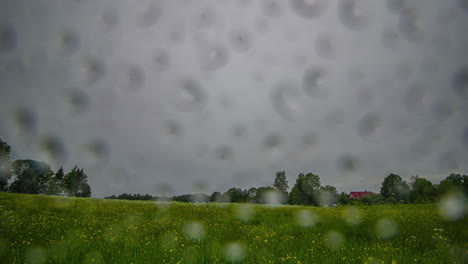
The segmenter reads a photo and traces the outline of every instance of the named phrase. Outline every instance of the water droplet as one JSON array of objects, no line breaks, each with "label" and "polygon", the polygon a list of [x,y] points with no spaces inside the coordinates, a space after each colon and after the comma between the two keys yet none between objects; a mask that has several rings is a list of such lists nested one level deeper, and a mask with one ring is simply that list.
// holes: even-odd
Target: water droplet
[{"label": "water droplet", "polygon": [[153,58],[154,63],[156,71],[164,71],[168,69],[171,65],[169,54],[166,50],[157,50]]},{"label": "water droplet", "polygon": [[335,49],[336,51],[336,46],[334,41],[330,35],[326,34],[319,34],[315,42],[315,49],[318,55],[323,58],[326,59],[330,59],[334,57]]},{"label": "water droplet", "polygon": [[144,86],[145,82],[145,74],[144,70],[141,66],[134,64],[128,66],[126,74],[126,79],[125,84],[128,89],[128,90],[135,91],[139,90]]},{"label": "water droplet", "polygon": [[389,239],[395,236],[398,232],[398,226],[396,222],[391,219],[385,218],[378,220],[376,224],[376,231],[378,235],[384,239]]},{"label": "water droplet", "polygon": [[337,231],[329,231],[325,236],[327,245],[329,248],[334,250],[338,249],[344,245],[345,239],[344,235]]},{"label": "water droplet", "polygon": [[79,36],[74,30],[70,29],[65,29],[59,33],[58,40],[59,38],[59,50],[60,54],[65,55],[71,55],[75,53],[80,47],[80,40]]},{"label": "water droplet", "polygon": [[232,128],[232,133],[234,137],[240,138],[245,136],[247,131],[246,127],[240,124],[234,124]]},{"label": "water droplet", "polygon": [[357,225],[361,223],[362,222],[362,218],[358,208],[353,207],[349,207],[344,210],[344,217],[346,221],[349,225]]},{"label": "water droplet", "polygon": [[244,52],[250,49],[252,45],[252,36],[249,31],[241,29],[237,30],[232,31],[229,37],[229,41],[231,44],[233,50],[240,52]]},{"label": "water droplet", "polygon": [[103,61],[97,58],[86,58],[82,65],[81,71],[82,77],[86,86],[92,85],[103,79],[106,74],[106,67]]},{"label": "water droplet", "polygon": [[97,160],[99,164],[101,164],[108,161],[111,153],[110,147],[108,143],[102,139],[97,139],[90,141],[87,145],[87,147],[89,154]]},{"label": "water droplet", "polygon": [[276,18],[280,16],[284,13],[284,8],[282,4],[283,1],[273,0],[262,0],[261,4],[261,8],[264,14],[268,17],[272,18]]},{"label": "water droplet", "polygon": [[404,16],[400,17],[399,22],[399,30],[403,37],[409,41],[414,41],[416,42],[422,40],[424,36],[424,29],[422,23],[420,19],[416,14],[412,13],[409,13]]},{"label": "water droplet", "polygon": [[284,119],[288,121],[298,119],[305,116],[307,113],[305,109],[306,105],[302,94],[298,88],[287,82],[281,82],[271,91],[271,97],[272,105],[275,111]]},{"label": "water droplet", "polygon": [[344,0],[339,3],[338,9],[339,17],[344,26],[354,30],[358,30],[363,29],[369,26],[371,21],[371,12],[370,7],[371,9],[370,3],[362,0]]},{"label": "water droplet", "polygon": [[270,134],[266,135],[262,142],[262,148],[269,153],[273,155],[278,154],[282,152],[283,144],[283,138],[280,134],[274,133],[268,133]]},{"label": "water droplet", "polygon": [[285,194],[278,191],[272,191],[274,190],[270,191],[264,192],[261,198],[261,203],[264,204],[276,206],[274,205],[280,205],[286,203],[287,199],[287,197]]},{"label": "water droplet", "polygon": [[245,257],[246,251],[243,245],[239,242],[230,242],[225,246],[224,255],[226,261],[232,263],[237,263],[242,262]]},{"label": "water droplet", "polygon": [[462,97],[466,99],[468,99],[468,66],[463,66],[455,72],[452,78],[452,88],[454,89],[455,93]]},{"label": "water droplet", "polygon": [[29,264],[39,264],[46,263],[48,258],[47,256],[47,252],[44,248],[36,246],[26,250],[25,255],[26,262]]},{"label": "water droplet", "polygon": [[299,226],[307,228],[313,227],[317,224],[318,220],[318,217],[311,211],[307,210],[303,209],[305,210],[301,210],[296,213],[296,221]]},{"label": "water droplet", "polygon": [[66,100],[70,105],[75,113],[81,113],[85,111],[89,106],[90,104],[90,100],[88,96],[83,90],[75,88],[71,89],[66,92]]},{"label": "water droplet", "polygon": [[83,264],[105,264],[105,261],[103,255],[99,252],[95,250],[93,250],[89,252],[84,256]]},{"label": "water droplet", "polygon": [[290,0],[290,3],[292,10],[300,16],[307,19],[313,19],[323,15],[328,7],[328,1],[324,0]]},{"label": "water droplet", "polygon": [[100,18],[102,24],[105,32],[108,32],[112,30],[117,27],[120,21],[119,15],[118,14],[116,10],[112,9],[107,9],[103,11]]},{"label": "water droplet", "polygon": [[407,91],[404,98],[404,104],[409,111],[414,111],[419,109],[423,107],[425,102],[426,95],[426,91],[424,86],[423,85],[419,83],[414,83],[416,84],[411,85]]},{"label": "water droplet", "polygon": [[304,133],[304,134],[301,138],[301,144],[304,149],[307,149],[316,146],[319,140],[317,139],[319,138],[318,134],[312,131],[311,131]]},{"label": "water droplet", "polygon": [[149,27],[155,25],[159,19],[163,12],[162,4],[158,2],[151,2],[151,3],[143,8],[145,9],[141,11],[137,18],[137,24],[140,26],[145,27]]},{"label": "water droplet", "polygon": [[13,25],[5,23],[1,23],[0,26],[0,54],[10,52],[17,48],[18,43],[17,34],[15,27]]},{"label": "water droplet", "polygon": [[229,51],[225,46],[218,43],[214,43],[210,44],[206,44],[201,47],[199,54],[199,60],[201,68],[205,70],[211,71],[218,70],[226,66],[229,59]]},{"label": "water droplet", "polygon": [[356,157],[352,155],[346,154],[348,155],[342,155],[338,158],[337,163],[339,168],[344,171],[351,172],[355,172],[358,170],[359,170],[361,164],[360,160]]},{"label": "water droplet", "polygon": [[67,159],[67,153],[64,145],[62,141],[60,138],[53,136],[44,136],[43,138],[42,136],[40,147],[41,145],[42,150],[48,157],[52,162],[55,162],[59,164],[64,164],[64,163]]},{"label": "water droplet", "polygon": [[358,124],[358,130],[359,134],[363,137],[368,137],[374,134],[375,130],[379,127],[381,126],[382,121],[379,114],[375,113],[368,113],[362,117]]},{"label": "water droplet", "polygon": [[221,146],[216,147],[215,152],[216,157],[222,160],[227,160],[232,158],[233,156],[233,151],[231,147],[227,145],[219,145]]},{"label": "water droplet", "polygon": [[165,133],[172,137],[179,139],[183,136],[184,132],[184,131],[183,127],[181,123],[175,120],[168,120],[163,123],[163,128]]},{"label": "water droplet", "polygon": [[303,74],[302,86],[307,95],[314,97],[321,98],[327,96],[327,92],[324,86],[325,86],[324,82],[327,75],[327,71],[323,68],[322,67],[314,66],[305,71],[304,76]]},{"label": "water droplet", "polygon": [[32,110],[24,108],[23,108],[16,110],[15,117],[16,124],[17,126],[19,131],[24,134],[29,136],[33,136],[37,134],[37,119],[35,114]]},{"label": "water droplet", "polygon": [[439,119],[445,119],[453,115],[454,112],[453,105],[449,102],[445,100],[439,100],[435,102],[434,103],[431,108],[432,108],[432,112],[435,117]]},{"label": "water droplet", "polygon": [[205,234],[205,228],[201,223],[195,222],[187,222],[183,227],[183,233],[189,238],[193,240],[199,240],[203,238]]},{"label": "water droplet", "polygon": [[253,217],[255,213],[254,207],[251,205],[244,204],[242,205],[238,205],[235,210],[236,217],[242,221],[246,222],[250,221]]},{"label": "water droplet", "polygon": [[466,0],[460,0],[458,1],[460,5],[464,10],[465,8],[465,12],[468,12],[468,1]]},{"label": "water droplet", "polygon": [[176,89],[171,90],[171,92],[175,93],[173,97],[175,105],[179,110],[189,112],[193,112],[200,111],[206,106],[207,102],[206,94],[200,85],[196,80],[192,79],[182,79],[175,85],[177,85]]},{"label": "water droplet", "polygon": [[199,27],[203,29],[204,29],[214,24],[216,20],[216,11],[210,8],[204,8],[206,9],[202,10],[196,18],[195,24]]},{"label": "water droplet", "polygon": [[448,221],[456,221],[462,219],[466,213],[466,199],[462,194],[457,192],[453,192],[446,195],[442,197],[437,205],[439,213],[442,217]]},{"label": "water droplet", "polygon": [[398,31],[392,28],[387,28],[382,31],[381,38],[383,46],[392,50],[395,50],[400,41],[400,35]]}]

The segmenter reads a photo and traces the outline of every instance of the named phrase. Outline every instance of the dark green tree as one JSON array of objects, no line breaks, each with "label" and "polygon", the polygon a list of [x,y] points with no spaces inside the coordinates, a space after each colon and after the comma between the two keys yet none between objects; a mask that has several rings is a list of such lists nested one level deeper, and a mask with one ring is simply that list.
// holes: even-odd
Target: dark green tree
[{"label": "dark green tree", "polygon": [[319,176],[311,173],[306,174],[305,176],[303,173],[299,174],[295,184],[290,193],[289,198],[289,204],[306,205],[311,205],[318,206],[320,203],[319,197],[320,193],[320,180]]},{"label": "dark green tree", "polygon": [[424,178],[417,176],[413,176],[411,179],[411,183],[410,202],[415,203],[430,203],[435,201],[436,197],[436,190],[433,184],[428,180]]},{"label": "dark green tree", "polygon": [[50,181],[54,174],[53,173],[50,166],[46,163],[33,160],[17,160],[12,163],[12,170],[14,175],[16,175],[16,179],[12,182],[8,189],[12,192],[20,193],[39,194],[46,194],[48,181]]},{"label": "dark green tree", "polygon": [[450,175],[446,177],[447,178],[440,182],[437,189],[439,195],[441,195],[445,194],[449,192],[458,191],[465,193],[465,195],[468,195],[468,175],[464,175],[452,173]]},{"label": "dark green tree", "polygon": [[91,195],[91,189],[87,182],[88,176],[84,173],[83,169],[79,169],[76,165],[71,171],[64,176],[63,183],[64,188],[66,195],[70,196],[83,197],[90,197]]},{"label": "dark green tree", "polygon": [[325,185],[327,186],[321,186],[320,189],[320,203],[327,206],[330,206],[337,203],[339,195],[335,187],[330,185]]},{"label": "dark green tree", "polygon": [[406,201],[409,199],[409,195],[410,189],[408,184],[398,175],[394,174],[391,174],[386,177],[382,183],[382,186],[380,191],[381,195],[387,199],[391,200],[400,201]]},{"label": "dark green tree", "polygon": [[276,175],[273,186],[275,188],[279,191],[284,192],[282,193],[287,193],[288,189],[289,189],[288,182],[287,180],[285,171],[280,171],[276,172]]},{"label": "dark green tree", "polygon": [[278,191],[274,188],[270,187],[260,187],[256,189],[255,203],[262,204],[266,204],[270,202],[268,198],[270,193]]},{"label": "dark green tree", "polygon": [[1,139],[0,140],[0,191],[6,191],[8,182],[12,175],[11,168],[10,156],[11,152],[11,147],[5,142]]}]

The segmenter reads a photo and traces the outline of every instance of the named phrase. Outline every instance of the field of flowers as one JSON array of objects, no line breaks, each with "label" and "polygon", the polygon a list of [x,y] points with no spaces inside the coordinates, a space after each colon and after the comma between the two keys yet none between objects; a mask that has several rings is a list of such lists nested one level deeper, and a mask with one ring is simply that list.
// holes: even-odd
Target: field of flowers
[{"label": "field of flowers", "polygon": [[468,263],[468,219],[467,215],[454,221],[449,221],[438,214],[437,205],[393,205],[323,208],[291,206],[271,206],[236,204],[193,204],[51,197],[0,193],[0,263],[7,263]]}]

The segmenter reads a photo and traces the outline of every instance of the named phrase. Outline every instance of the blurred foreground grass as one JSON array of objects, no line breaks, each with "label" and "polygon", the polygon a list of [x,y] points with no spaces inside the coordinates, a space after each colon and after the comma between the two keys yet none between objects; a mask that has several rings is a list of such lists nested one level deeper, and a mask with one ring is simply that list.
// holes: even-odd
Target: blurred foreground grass
[{"label": "blurred foreground grass", "polygon": [[237,204],[193,204],[54,197],[0,193],[0,263],[7,263],[468,263],[468,217],[450,222],[439,216],[436,205],[392,205],[326,208],[291,206],[272,206]]}]

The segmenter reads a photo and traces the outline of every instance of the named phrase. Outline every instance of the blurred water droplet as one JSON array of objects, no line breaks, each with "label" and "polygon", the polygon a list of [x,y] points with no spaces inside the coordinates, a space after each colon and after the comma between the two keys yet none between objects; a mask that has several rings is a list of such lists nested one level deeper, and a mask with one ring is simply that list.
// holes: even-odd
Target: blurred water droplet
[{"label": "blurred water droplet", "polygon": [[462,142],[465,146],[465,147],[468,151],[468,126],[467,126],[464,131],[462,135]]},{"label": "blurred water droplet", "polygon": [[318,134],[312,131],[307,131],[309,132],[304,133],[302,137],[301,138],[301,144],[304,149],[308,149],[317,145],[319,140],[319,138]]},{"label": "blurred water droplet", "polygon": [[330,59],[334,57],[335,49],[336,51],[336,46],[335,42],[331,36],[327,34],[320,34],[317,38],[315,42],[315,49],[318,55],[323,58],[328,59]]},{"label": "blurred water droplet", "polygon": [[389,239],[395,236],[398,232],[398,226],[396,222],[391,219],[385,218],[378,220],[375,227],[377,233],[381,238],[385,239]]},{"label": "blurred water droplet", "polygon": [[97,160],[99,164],[100,164],[104,163],[108,161],[111,153],[110,147],[108,143],[102,139],[97,139],[90,141],[87,145],[87,147],[89,154]]},{"label": "blurred water droplet", "polygon": [[359,159],[352,155],[346,154],[340,156],[337,161],[338,166],[341,170],[349,172],[355,172],[360,169],[361,163]]},{"label": "blurred water droplet", "polygon": [[[161,3],[159,2],[160,1],[156,2],[152,1],[154,2],[149,3],[149,5],[144,6],[144,8],[138,15],[137,20],[137,24],[140,26],[145,27],[149,27],[155,25],[159,19],[163,12],[163,8]],[[143,9],[143,4],[142,7]]]},{"label": "blurred water droplet", "polygon": [[240,29],[232,31],[229,37],[229,41],[231,44],[233,50],[240,52],[244,52],[250,49],[252,45],[252,36],[249,31],[248,31],[244,29]]},{"label": "blurred water droplet", "polygon": [[97,58],[92,58],[90,57],[85,59],[81,66],[81,72],[84,83],[87,86],[92,85],[99,81],[103,79],[106,74],[106,67],[103,61]]},{"label": "blurred water droplet", "polygon": [[247,222],[251,220],[255,213],[254,207],[252,205],[244,204],[242,205],[238,205],[235,210],[236,217],[242,221]]},{"label": "blurred water droplet", "polygon": [[381,126],[382,121],[379,114],[375,113],[368,113],[363,116],[360,120],[358,124],[358,130],[359,134],[363,137],[367,137],[372,136],[377,128]]},{"label": "blurred water droplet", "polygon": [[381,38],[383,46],[392,50],[395,50],[400,41],[400,35],[398,31],[392,28],[387,28],[383,30],[381,34]]},{"label": "blurred water droplet", "polygon": [[328,1],[324,0],[289,0],[292,10],[300,16],[307,19],[311,19],[316,18],[324,14],[326,10],[328,7]]},{"label": "blurred water droplet", "polygon": [[208,8],[206,8],[200,12],[196,18],[195,24],[199,27],[203,29],[204,29],[214,24],[216,20],[216,13],[214,9]]},{"label": "blurred water droplet", "polygon": [[273,0],[262,0],[261,3],[261,8],[264,14],[269,17],[272,18],[273,18],[281,16],[284,12],[284,8],[282,4],[283,1]]},{"label": "blurred water droplet", "polygon": [[59,33],[58,39],[59,41],[59,53],[62,55],[71,55],[75,53],[80,47],[80,40],[79,36],[74,30],[70,29],[65,29]]},{"label": "blurred water droplet", "polygon": [[241,124],[235,124],[232,128],[232,133],[234,137],[240,138],[245,136],[247,132],[247,131],[246,127]]},{"label": "blurred water droplet", "polygon": [[419,41],[423,39],[425,32],[424,33],[424,28],[420,19],[416,14],[412,13],[409,13],[399,18],[399,30],[403,37],[404,37],[409,41]]},{"label": "blurred water droplet", "polygon": [[186,78],[179,81],[176,85],[175,89],[172,89],[171,92],[174,93],[173,99],[175,105],[179,110],[189,112],[195,112],[200,111],[206,106],[207,102],[207,96],[205,92],[197,81],[193,79]]},{"label": "blurred water droplet", "polygon": [[468,99],[468,66],[463,66],[455,72],[452,78],[452,87],[457,95],[458,95],[464,98],[464,99]]},{"label": "blurred water droplet", "polygon": [[458,1],[460,5],[464,10],[465,8],[465,12],[468,12],[468,1],[466,0],[460,0]]},{"label": "blurred water droplet", "polygon": [[322,67],[314,66],[305,71],[302,82],[302,86],[307,95],[314,97],[321,98],[325,97],[327,94],[326,88],[324,83],[327,75],[327,71]]},{"label": "blurred water droplet", "polygon": [[452,151],[447,151],[442,153],[441,153],[438,158],[438,166],[441,172],[455,170],[459,169],[462,163],[460,155],[456,152]]},{"label": "blurred water droplet", "polygon": [[195,222],[187,222],[183,227],[183,233],[189,238],[193,240],[199,240],[203,238],[205,234],[205,227],[201,223]]},{"label": "blurred water droplet", "polygon": [[112,9],[107,9],[102,12],[100,19],[103,26],[105,32],[108,32],[112,30],[117,27],[120,21],[119,15],[118,15],[117,11],[111,8]]},{"label": "blurred water droplet", "polygon": [[245,257],[246,251],[243,245],[239,242],[230,242],[225,246],[224,253],[224,257],[227,262],[232,263],[238,263],[243,261]]},{"label": "blurred water droplet", "polygon": [[357,225],[361,223],[362,222],[362,218],[358,208],[353,207],[349,207],[344,210],[344,217],[347,223],[351,225]]},{"label": "blurred water droplet", "polygon": [[312,211],[303,209],[305,210],[301,210],[296,213],[296,222],[299,226],[307,228],[314,227],[318,222],[318,218]]},{"label": "blurred water droplet", "polygon": [[271,190],[273,191],[268,191],[264,192],[261,198],[261,203],[264,204],[276,206],[279,205],[286,203],[287,199],[287,197],[285,194],[278,191],[275,191]]},{"label": "blurred water droplet", "polygon": [[125,75],[126,75],[125,80],[125,85],[127,89],[131,91],[135,91],[139,90],[144,86],[145,82],[145,74],[144,69],[140,66],[136,64],[131,64],[133,65],[128,65]]},{"label": "blurred water droplet", "polygon": [[369,26],[371,22],[371,7],[370,3],[363,0],[342,0],[338,7],[338,11],[339,17],[343,25],[351,29],[355,30],[359,30],[365,28]]},{"label": "blurred water droplet", "polygon": [[441,198],[437,205],[439,213],[445,220],[450,221],[456,221],[462,219],[467,212],[467,208],[466,199],[462,193],[454,192],[447,194]]},{"label": "blurred water droplet", "polygon": [[81,113],[85,111],[90,105],[90,100],[88,96],[83,90],[75,88],[71,89],[66,92],[66,100],[70,105],[72,108],[73,112],[77,113]]},{"label": "blurred water droplet", "polygon": [[419,109],[423,107],[425,102],[426,94],[426,90],[424,86],[420,83],[414,83],[416,84],[411,85],[407,91],[406,92],[404,99],[404,104],[409,111],[414,111]]},{"label": "blurred water droplet", "polygon": [[162,125],[165,133],[169,135],[170,136],[180,139],[183,135],[184,134],[184,130],[182,124],[179,122],[175,120],[166,120]]},{"label": "blurred water droplet", "polygon": [[329,231],[325,236],[326,241],[327,245],[330,249],[334,249],[334,250],[338,249],[343,246],[345,242],[345,238],[344,235],[337,231]]},{"label": "blurred water droplet", "polygon": [[33,136],[37,134],[38,130],[37,123],[37,119],[36,115],[32,110],[24,108],[23,108],[16,110],[14,118],[19,131],[24,134],[29,136]]},{"label": "blurred water droplet", "polygon": [[439,119],[445,119],[453,115],[454,111],[453,106],[450,102],[443,100],[438,100],[432,105],[431,109],[434,116]]},{"label": "blurred water droplet", "polygon": [[223,45],[218,43],[214,43],[210,44],[207,43],[200,48],[199,55],[199,60],[201,68],[205,70],[211,71],[218,70],[222,68],[227,65],[229,58],[229,52],[227,48]]},{"label": "blurred water droplet", "polygon": [[42,150],[48,157],[53,162],[55,162],[59,164],[64,164],[64,163],[67,159],[67,152],[63,143],[61,139],[57,137],[53,136],[45,136],[41,138],[40,145]]},{"label": "blurred water droplet", "polygon": [[104,264],[106,263],[102,254],[99,252],[95,250],[92,250],[86,254],[83,261],[83,264]]},{"label": "blurred water droplet", "polygon": [[17,47],[18,43],[17,33],[15,28],[13,25],[6,23],[0,23],[0,54],[5,53],[12,52]]},{"label": "blurred water droplet", "polygon": [[218,159],[223,160],[228,160],[232,158],[234,153],[231,147],[227,145],[221,145],[215,148],[215,155]]},{"label": "blurred water droplet", "polygon": [[46,263],[48,259],[47,252],[44,248],[36,246],[26,250],[24,254],[25,254],[25,257],[26,263],[31,264],[39,264]]},{"label": "blurred water droplet", "polygon": [[275,111],[284,119],[288,121],[299,119],[307,115],[305,107],[306,107],[303,96],[299,89],[293,85],[287,82],[280,82],[277,86],[272,89],[271,93],[271,97],[272,105]]},{"label": "blurred water droplet", "polygon": [[282,152],[283,144],[283,138],[280,134],[276,133],[271,133],[267,135],[263,138],[262,144],[262,148],[266,151],[271,154],[278,154]]},{"label": "blurred water droplet", "polygon": [[157,50],[153,58],[154,63],[156,71],[164,71],[168,69],[171,65],[169,54],[166,50]]},{"label": "blurred water droplet", "polygon": [[334,126],[338,125],[343,124],[345,119],[344,110],[340,109],[334,109],[327,113],[325,117],[325,121],[328,126]]}]

